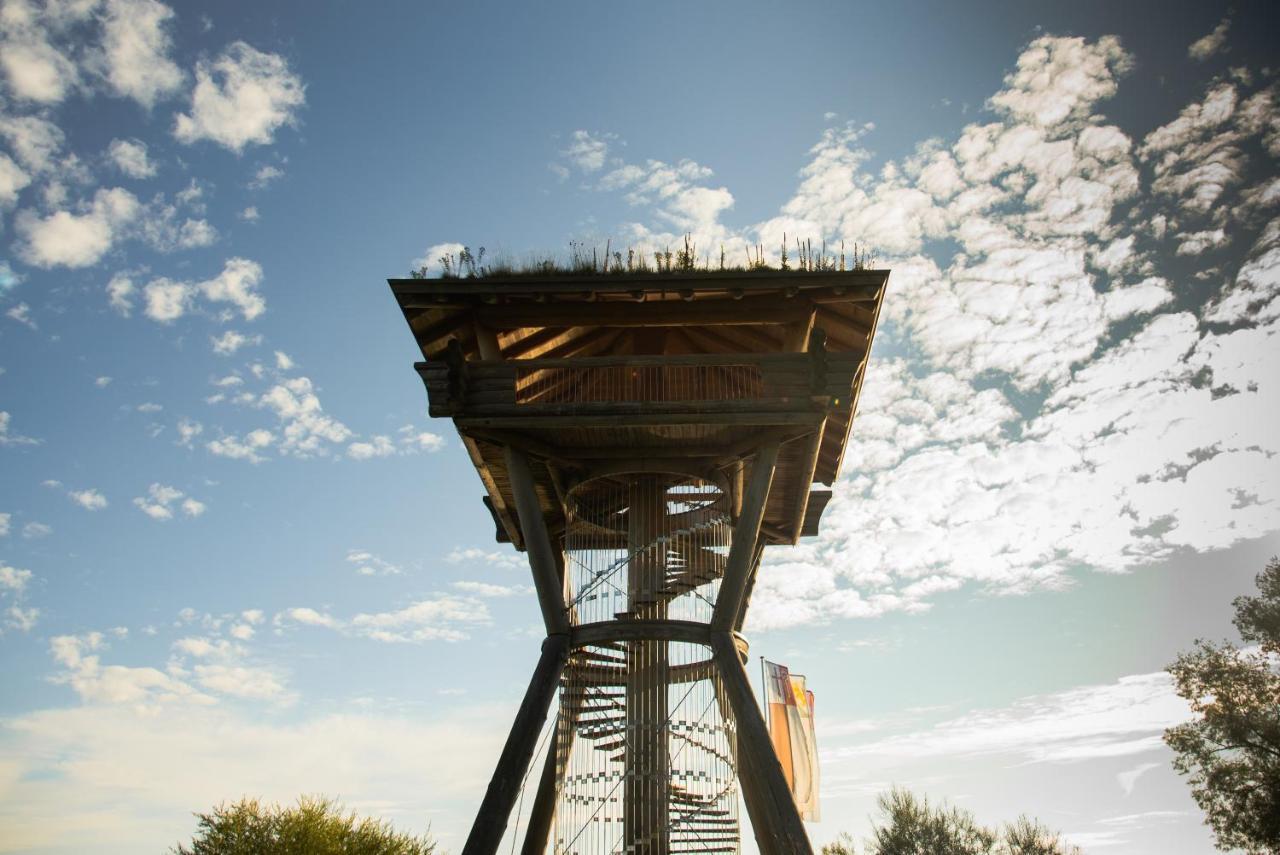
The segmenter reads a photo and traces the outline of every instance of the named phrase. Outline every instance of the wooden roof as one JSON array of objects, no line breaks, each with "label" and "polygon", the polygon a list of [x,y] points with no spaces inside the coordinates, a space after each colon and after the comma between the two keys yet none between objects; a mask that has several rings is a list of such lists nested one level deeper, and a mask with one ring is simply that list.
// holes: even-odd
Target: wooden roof
[{"label": "wooden roof", "polygon": [[[452,416],[489,496],[485,498],[499,525],[499,538],[523,546],[505,473],[502,444],[512,444],[531,452],[547,521],[553,530],[563,526],[558,495],[577,460],[616,457],[626,447],[652,459],[673,450],[688,458],[694,448],[708,451],[707,460],[722,466],[724,453],[748,445],[764,431],[789,438],[779,458],[764,528],[774,542],[789,542],[814,531],[827,495],[810,500],[811,483],[831,484],[839,472],[889,274],[888,270],[840,272],[763,271],[539,276],[388,280],[425,360],[417,366],[431,394],[431,415]],[[743,401],[636,405],[633,401],[552,406],[525,396],[532,372],[576,365],[598,373],[623,364],[634,371],[675,361],[727,372],[748,364],[772,390],[758,406]],[[821,369],[822,377],[797,393],[794,377]],[[468,389],[458,383],[459,371],[476,378]],[[488,358],[481,360],[482,336],[488,341]],[[806,355],[811,339],[823,352]],[[495,342],[502,362],[492,358]]]}]

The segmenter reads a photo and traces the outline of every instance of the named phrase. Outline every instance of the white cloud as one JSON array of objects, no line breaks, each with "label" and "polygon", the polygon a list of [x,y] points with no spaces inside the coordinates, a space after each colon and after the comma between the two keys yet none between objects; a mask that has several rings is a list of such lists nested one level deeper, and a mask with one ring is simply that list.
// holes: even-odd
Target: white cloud
[{"label": "white cloud", "polygon": [[1146,773],[1154,769],[1161,768],[1161,764],[1155,763],[1142,763],[1133,768],[1117,774],[1116,777],[1117,782],[1123,791],[1126,797],[1132,795],[1138,779]]},{"label": "white cloud", "polygon": [[220,337],[210,337],[214,352],[219,355],[232,355],[245,345],[261,345],[262,335],[247,336],[234,330],[227,330]]},{"label": "white cloud", "polygon": [[561,153],[583,172],[597,172],[602,169],[605,164],[608,152],[611,135],[594,135],[584,130],[576,130],[571,134],[569,146]]},{"label": "white cloud", "polygon": [[215,455],[234,459],[243,459],[255,464],[261,462],[265,459],[260,453],[274,443],[277,438],[270,432],[263,429],[257,429],[249,432],[242,438],[231,435],[221,437],[206,443],[206,448]]},{"label": "white cloud", "polygon": [[44,104],[55,104],[63,100],[79,82],[79,74],[75,62],[50,42],[48,32],[35,7],[21,2],[6,3],[0,19],[0,65],[3,69],[10,92],[18,99]]},{"label": "white cloud", "polygon": [[185,418],[179,420],[177,427],[179,437],[178,442],[179,445],[189,447],[194,440],[203,432],[203,426],[200,422]]},{"label": "white cloud", "polygon": [[1225,43],[1227,33],[1231,23],[1230,16],[1223,18],[1211,32],[1192,43],[1188,49],[1188,56],[1197,61],[1204,61],[1220,51]]},{"label": "white cloud", "polygon": [[6,310],[5,315],[10,319],[27,327],[32,330],[39,328],[30,315],[30,306],[24,302],[20,302]]},{"label": "white cloud", "polygon": [[152,482],[145,497],[136,497],[132,503],[154,520],[165,521],[174,517],[175,510],[179,510],[188,517],[198,517],[206,511],[205,504],[191,497],[186,497],[184,492],[174,487]]},{"label": "white cloud", "polygon": [[368,551],[360,550],[349,550],[345,560],[349,563],[354,565],[357,574],[367,576],[399,575],[403,573],[403,568],[386,561]]},{"label": "white cloud", "polygon": [[0,563],[0,589],[7,593],[20,594],[24,592],[33,575],[29,570],[16,568],[6,564]]},{"label": "white cloud", "polygon": [[11,513],[0,513],[0,537],[5,537],[10,534],[11,526]]},{"label": "white cloud", "polygon": [[[388,703],[376,712],[354,709],[282,718],[261,713],[258,699],[246,698],[249,707],[185,704],[178,715],[150,715],[124,706],[93,703],[66,709],[46,709],[5,718],[0,737],[9,782],[0,812],[7,844],[22,850],[97,851],[107,839],[122,851],[139,852],[165,848],[172,841],[191,838],[193,805],[204,809],[228,798],[227,793],[251,792],[269,802],[292,803],[303,792],[343,793],[354,808],[395,819],[398,829],[422,833],[436,810],[463,816],[482,794],[490,774],[474,758],[498,756],[505,734],[504,712],[486,706],[444,711],[430,718],[396,713]],[[205,671],[205,677],[221,686],[224,675]],[[420,771],[426,767],[436,771],[425,782]],[[322,752],[312,750],[317,744],[335,749]]]},{"label": "white cloud", "polygon": [[53,531],[52,526],[35,521],[24,524],[22,531],[22,536],[26,539],[38,539],[49,536]]},{"label": "white cloud", "polygon": [[276,614],[272,621],[279,631],[294,625],[315,626],[385,643],[409,643],[438,640],[457,641],[467,638],[467,628],[490,623],[490,615],[484,603],[472,597],[460,597],[448,594],[435,594],[396,610],[372,613],[358,613],[347,621],[308,607],[297,607],[286,609]]},{"label": "white cloud", "polygon": [[275,131],[285,124],[293,124],[297,110],[304,103],[304,90],[301,80],[289,70],[286,60],[280,56],[260,51],[241,41],[232,44],[214,60],[201,60],[196,67],[196,82],[191,101],[191,113],[177,115],[174,130],[177,140],[189,144],[206,138],[238,153],[250,144],[267,144],[272,142]]},{"label": "white cloud", "polygon": [[12,153],[27,171],[34,175],[42,175],[53,171],[57,165],[57,157],[64,143],[64,135],[60,128],[52,122],[38,116],[12,116],[0,114],[0,134],[8,144]]},{"label": "white cloud", "polygon": [[451,586],[464,593],[485,598],[503,598],[517,596],[524,596],[533,593],[533,588],[529,586],[517,585],[500,585],[475,581],[463,580],[453,582]]},{"label": "white cloud", "polygon": [[1053,694],[1023,698],[1004,708],[978,710],[915,732],[881,738],[871,742],[831,751],[829,755],[837,764],[871,756],[903,759],[948,756],[963,758],[986,754],[1017,755],[1029,762],[1068,762],[1092,758],[1129,756],[1163,748],[1162,731],[1191,717],[1186,703],[1173,692],[1172,681],[1166,672],[1122,677],[1114,683],[1086,686]]},{"label": "white cloud", "polygon": [[149,110],[161,98],[176,92],[185,80],[182,72],[170,58],[171,39],[167,31],[167,22],[175,15],[169,7],[154,0],[106,0],[102,21],[103,35],[101,50],[93,56],[91,63],[104,78],[110,91],[117,96],[132,98]]},{"label": "white cloud", "polygon": [[306,376],[282,380],[258,398],[257,405],[275,413],[281,425],[281,438],[278,448],[283,453],[303,457],[328,454],[328,443],[343,443],[351,437],[352,431],[339,421],[325,414],[311,381]]},{"label": "white cloud", "polygon": [[439,259],[446,256],[455,257],[465,248],[463,244],[454,242],[446,242],[432,245],[427,248],[422,255],[411,262],[412,269],[418,270],[426,267],[427,275],[440,275],[444,269]]},{"label": "white cloud", "polygon": [[0,411],[0,447],[6,446],[38,444],[39,440],[19,434],[10,432],[11,414],[6,411]]},{"label": "white cloud", "polygon": [[247,186],[251,189],[261,189],[280,178],[284,176],[284,171],[278,167],[270,164],[265,164],[258,168]]},{"label": "white cloud", "polygon": [[62,266],[74,268],[93,265],[106,253],[139,215],[140,205],[132,194],[122,188],[98,189],[92,202],[83,206],[79,214],[60,209],[47,217],[41,217],[28,210],[20,211],[15,219],[15,227],[21,239],[16,250],[26,263],[43,268]]},{"label": "white cloud", "polygon": [[21,191],[31,183],[31,177],[16,164],[8,155],[0,153],[0,208],[8,208],[16,204]]},{"label": "white cloud", "polygon": [[132,280],[127,274],[116,274],[111,278],[106,287],[108,302],[111,308],[123,317],[130,317],[133,307],[133,295],[137,292]]},{"label": "white cloud", "polygon": [[286,372],[294,369],[295,363],[288,355],[278,350],[274,352],[277,370]]},{"label": "white cloud", "polygon": [[104,495],[96,489],[85,489],[83,490],[68,491],[68,496],[74,502],[87,510],[94,511],[100,510],[106,508],[108,503]]},{"label": "white cloud", "polygon": [[198,295],[211,303],[229,303],[238,308],[244,320],[253,320],[265,312],[265,301],[256,289],[262,279],[262,267],[255,262],[241,258],[231,258],[225,262],[223,272],[211,279],[194,283],[157,278],[143,288],[147,303],[145,312],[150,319],[165,323],[178,319],[188,312]]},{"label": "white cloud", "polygon": [[210,704],[215,702],[213,698],[198,691],[182,680],[153,667],[136,667],[101,664],[100,653],[106,648],[102,633],[92,632],[77,636],[65,635],[51,638],[50,652],[63,670],[52,678],[53,682],[69,685],[83,701],[95,704],[127,706],[141,712],[155,712],[164,706],[176,703]]},{"label": "white cloud", "polygon": [[1198,255],[1207,251],[1225,245],[1229,240],[1223,227],[1211,230],[1204,230],[1192,233],[1182,233],[1177,236],[1179,244],[1176,250],[1176,255]]},{"label": "white cloud", "polygon": [[154,176],[157,170],[155,165],[149,160],[147,147],[145,143],[137,139],[129,140],[113,139],[108,147],[108,156],[119,170],[130,177],[141,179]]},{"label": "white cloud", "polygon": [[446,562],[453,564],[485,564],[506,569],[523,570],[528,568],[524,556],[514,550],[508,551],[500,551],[486,550],[473,547],[468,548],[456,547],[443,557]]},{"label": "white cloud", "polygon": [[1005,77],[1005,88],[990,99],[990,104],[998,110],[1005,111],[1015,118],[1043,126],[1056,124],[1068,119],[1078,119],[1086,115],[1094,102],[1111,97],[1117,90],[1116,77],[1132,67],[1132,58],[1125,52],[1117,38],[1109,35],[1091,43],[1080,37],[1066,38],[1045,36],[1034,40],[1019,57],[1017,71]]},{"label": "white cloud", "polygon": [[162,196],[157,196],[153,201],[145,206],[136,228],[137,236],[157,251],[165,253],[210,246],[218,240],[218,231],[206,219],[181,216],[176,205],[167,204]]},{"label": "white cloud", "polygon": [[259,212],[256,206],[248,206],[241,211],[238,215],[240,219],[250,223],[258,221],[260,218]]},{"label": "white cloud", "polygon": [[95,378],[94,385],[99,388],[104,388],[112,383],[112,378],[106,375]]}]

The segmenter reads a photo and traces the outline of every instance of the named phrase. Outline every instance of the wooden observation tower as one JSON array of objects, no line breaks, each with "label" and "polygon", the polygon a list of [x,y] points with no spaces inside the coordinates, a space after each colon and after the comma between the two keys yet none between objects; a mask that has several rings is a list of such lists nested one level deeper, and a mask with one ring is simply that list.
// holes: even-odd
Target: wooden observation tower
[{"label": "wooden observation tower", "polygon": [[812,487],[837,478],[855,411],[889,271],[766,271],[534,276],[390,280],[425,360],[415,364],[427,387],[430,416],[451,417],[482,483],[500,542],[510,542],[527,555],[548,637],[463,851],[464,855],[494,855],[558,692],[557,720],[537,786],[522,852],[642,855],[739,852],[738,785],[762,854],[812,852],[744,669],[747,644],[740,634],[763,549],[815,534],[831,492]]}]

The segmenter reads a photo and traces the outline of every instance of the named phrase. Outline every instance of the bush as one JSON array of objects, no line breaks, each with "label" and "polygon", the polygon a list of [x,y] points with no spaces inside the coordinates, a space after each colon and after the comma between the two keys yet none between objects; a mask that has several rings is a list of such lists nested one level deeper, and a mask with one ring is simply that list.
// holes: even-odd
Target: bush
[{"label": "bush", "polygon": [[178,845],[174,851],[178,855],[433,855],[436,845],[428,836],[417,837],[393,831],[387,822],[370,819],[357,819],[355,813],[346,814],[337,802],[323,798],[303,797],[295,806],[264,805],[257,800],[245,799],[230,805],[219,805],[209,813],[198,814],[198,832],[189,847]]},{"label": "bush", "polygon": [[[884,819],[873,826],[873,836],[867,843],[865,855],[1079,855],[1080,849],[1062,841],[1060,836],[1037,821],[1023,817],[999,830],[979,825],[971,813],[960,809],[932,805],[927,798],[918,797],[908,791],[895,788],[876,800]],[[822,848],[822,855],[857,855],[857,848],[852,837],[846,833]]]}]

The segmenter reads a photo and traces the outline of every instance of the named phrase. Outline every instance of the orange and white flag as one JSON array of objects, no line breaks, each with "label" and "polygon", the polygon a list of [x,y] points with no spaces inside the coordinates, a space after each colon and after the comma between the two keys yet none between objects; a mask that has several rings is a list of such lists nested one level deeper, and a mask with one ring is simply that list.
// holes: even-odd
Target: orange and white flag
[{"label": "orange and white flag", "polygon": [[807,688],[804,676],[791,674],[785,666],[763,660],[768,723],[772,741],[802,819],[816,821],[820,820],[819,787],[820,779],[814,722],[814,696]]}]

